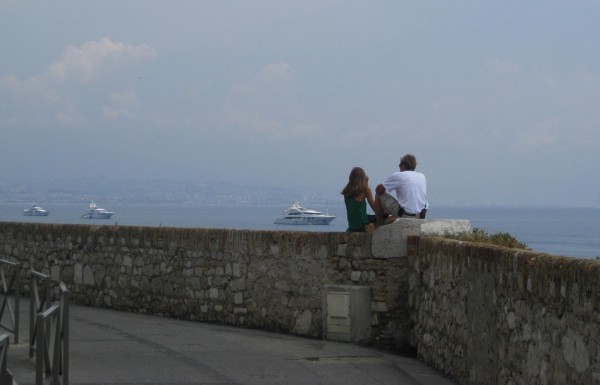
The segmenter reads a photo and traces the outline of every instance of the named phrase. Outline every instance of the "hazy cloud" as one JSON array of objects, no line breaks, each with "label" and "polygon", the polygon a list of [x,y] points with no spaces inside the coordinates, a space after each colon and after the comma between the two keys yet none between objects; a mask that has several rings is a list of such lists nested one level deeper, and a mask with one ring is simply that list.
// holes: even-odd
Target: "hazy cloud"
[{"label": "hazy cloud", "polygon": [[103,116],[112,120],[116,120],[132,118],[136,117],[136,111],[141,107],[141,103],[133,90],[130,89],[123,92],[110,94],[110,99],[112,103],[110,106],[102,106],[101,109]]},{"label": "hazy cloud", "polygon": [[[363,2],[317,1],[200,2],[193,0],[178,0],[177,6],[167,2],[127,1],[110,4],[97,0],[72,3],[60,0],[38,3],[10,1],[0,14],[0,24],[11,34],[0,34],[0,45],[4,53],[0,67],[0,163],[12,165],[0,169],[0,179],[9,175],[43,174],[50,177],[87,175],[92,163],[96,174],[117,177],[140,176],[287,185],[299,184],[315,191],[332,191],[337,199],[352,166],[363,166],[375,184],[397,168],[399,156],[409,152],[416,154],[420,170],[428,174],[432,207],[438,204],[570,204],[600,206],[600,180],[598,171],[600,135],[600,54],[595,37],[600,33],[600,2],[559,3],[545,6],[520,2]],[[547,176],[552,172],[569,180]]]},{"label": "hazy cloud", "polygon": [[251,131],[271,139],[284,139],[288,136],[305,137],[321,134],[316,123],[302,121],[305,117],[300,101],[296,98],[296,91],[294,82],[295,72],[288,62],[277,62],[263,66],[253,78],[244,83],[238,83],[231,86],[231,97],[230,102],[226,107],[226,125],[234,126],[243,131]]},{"label": "hazy cloud", "polygon": [[[13,121],[19,121],[22,126],[36,126],[54,124],[68,127],[85,125],[88,121],[86,117],[92,110],[87,102],[89,95],[81,96],[82,89],[75,85],[65,84],[71,81],[84,84],[87,88],[100,75],[114,68],[126,67],[136,60],[145,60],[155,58],[156,51],[144,44],[137,46],[119,42],[114,42],[107,37],[97,41],[89,41],[79,47],[67,46],[57,60],[48,66],[43,73],[22,80],[13,75],[5,74],[0,78],[0,97],[12,105],[8,116],[0,114],[0,121],[9,119]],[[111,119],[132,118],[140,103],[132,89],[123,93],[115,92],[105,96],[112,101],[112,105],[99,107],[102,115]],[[110,82],[105,78],[104,87]]]},{"label": "hazy cloud", "polygon": [[264,66],[260,71],[261,78],[267,81],[277,82],[284,81],[289,81],[293,80],[295,74],[289,63],[283,62],[277,62]]},{"label": "hazy cloud", "polygon": [[557,119],[553,118],[538,123],[530,130],[526,130],[517,137],[517,146],[524,148],[534,148],[545,147],[557,144],[559,140],[559,133],[558,131],[560,127]]},{"label": "hazy cloud", "polygon": [[48,74],[56,79],[63,80],[74,78],[83,82],[90,82],[103,70],[112,66],[116,67],[126,65],[137,60],[150,59],[156,56],[156,51],[145,44],[137,46],[120,42],[114,42],[109,38],[105,37],[98,41],[90,41],[83,44],[79,47],[70,45],[66,47],[56,62],[52,63],[47,70]]}]

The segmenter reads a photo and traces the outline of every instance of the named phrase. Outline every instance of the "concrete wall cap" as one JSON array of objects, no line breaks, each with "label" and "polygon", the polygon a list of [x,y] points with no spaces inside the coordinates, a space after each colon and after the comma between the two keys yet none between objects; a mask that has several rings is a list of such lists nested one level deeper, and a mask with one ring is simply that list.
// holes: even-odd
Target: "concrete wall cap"
[{"label": "concrete wall cap", "polygon": [[450,233],[471,232],[471,226],[469,220],[443,219],[426,219],[398,218],[393,223],[379,227],[376,231],[372,233],[372,242],[371,251],[373,256],[377,258],[384,258],[405,257],[408,255],[407,246],[407,237]]},{"label": "concrete wall cap", "polygon": [[432,220],[426,220],[426,222],[421,225],[421,235],[429,235],[451,233],[453,234],[465,232],[471,232],[472,228],[469,220],[459,219],[434,219]]}]

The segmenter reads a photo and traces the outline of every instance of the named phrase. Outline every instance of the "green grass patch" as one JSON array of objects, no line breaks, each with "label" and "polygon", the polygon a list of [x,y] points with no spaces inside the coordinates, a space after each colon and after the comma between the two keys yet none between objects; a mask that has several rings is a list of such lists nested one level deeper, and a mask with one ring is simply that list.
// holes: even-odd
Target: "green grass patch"
[{"label": "green grass patch", "polygon": [[530,250],[530,248],[524,243],[518,240],[511,235],[503,232],[490,234],[483,229],[475,228],[471,232],[451,233],[444,234],[445,238],[453,239],[477,243],[488,244],[510,248]]}]

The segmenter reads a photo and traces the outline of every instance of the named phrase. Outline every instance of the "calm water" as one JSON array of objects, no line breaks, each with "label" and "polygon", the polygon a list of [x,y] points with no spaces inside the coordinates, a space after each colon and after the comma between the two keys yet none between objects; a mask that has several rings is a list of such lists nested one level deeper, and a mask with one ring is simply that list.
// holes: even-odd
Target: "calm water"
[{"label": "calm water", "polygon": [[[23,209],[29,208],[30,204],[0,204],[0,221],[78,224],[111,224],[143,226],[189,227],[305,231],[345,231],[347,224],[343,204],[326,206],[305,204],[305,206],[333,214],[339,216],[328,226],[288,226],[272,224],[275,219],[287,205],[239,205],[115,204],[107,205],[97,202],[99,206],[116,213],[110,220],[88,220],[79,218],[87,208],[87,204],[46,204],[39,202],[43,208],[50,211],[50,215],[46,217],[26,217],[22,215]],[[600,255],[600,209],[566,208],[551,209],[547,208],[477,208],[455,207],[434,207],[428,211],[428,218],[468,219],[473,227],[482,228],[490,233],[507,232],[537,251],[583,258],[594,258]]]}]

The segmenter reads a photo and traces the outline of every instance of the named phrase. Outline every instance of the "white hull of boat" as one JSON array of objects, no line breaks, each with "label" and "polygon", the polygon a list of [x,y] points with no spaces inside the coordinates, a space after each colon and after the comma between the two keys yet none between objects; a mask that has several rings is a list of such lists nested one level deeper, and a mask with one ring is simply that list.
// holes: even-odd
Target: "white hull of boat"
[{"label": "white hull of boat", "polygon": [[282,217],[276,219],[275,224],[292,225],[328,225],[337,217],[333,216],[326,216],[322,217],[318,217],[290,218]]},{"label": "white hull of boat", "polygon": [[25,209],[24,211],[24,215],[27,216],[48,216],[49,212],[48,211],[43,209],[39,206],[34,203],[33,203],[31,208],[29,209]]},{"label": "white hull of boat", "polygon": [[48,212],[44,210],[43,212],[37,211],[35,211],[25,210],[24,213],[25,216],[48,216],[49,213]]},{"label": "white hull of boat", "polygon": [[113,214],[114,213],[110,212],[108,213],[103,213],[99,214],[95,213],[86,213],[82,215],[82,218],[87,219],[110,219]]},{"label": "white hull of boat", "polygon": [[285,225],[328,225],[337,217],[334,215],[326,214],[319,211],[304,208],[297,202],[292,202],[292,206],[284,211],[282,215],[275,220],[274,224]]},{"label": "white hull of boat", "polygon": [[99,207],[92,201],[89,210],[84,213],[81,217],[85,219],[109,219],[114,213],[115,212],[111,212]]}]

